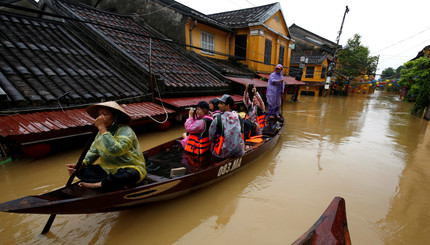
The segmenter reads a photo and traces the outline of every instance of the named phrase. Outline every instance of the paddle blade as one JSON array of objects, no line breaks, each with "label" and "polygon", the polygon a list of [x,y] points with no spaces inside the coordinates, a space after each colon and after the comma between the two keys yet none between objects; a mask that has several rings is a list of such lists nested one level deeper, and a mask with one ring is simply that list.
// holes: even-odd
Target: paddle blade
[{"label": "paddle blade", "polygon": [[56,214],[51,214],[41,233],[42,234],[47,234],[45,233],[49,232],[50,229],[56,216]]}]

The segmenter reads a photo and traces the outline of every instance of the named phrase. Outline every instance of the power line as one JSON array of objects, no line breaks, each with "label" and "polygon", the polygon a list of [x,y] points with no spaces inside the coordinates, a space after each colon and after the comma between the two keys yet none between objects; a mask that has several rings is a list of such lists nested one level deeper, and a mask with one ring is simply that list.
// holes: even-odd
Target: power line
[{"label": "power line", "polygon": [[407,38],[397,42],[384,48],[377,51],[371,53],[377,53],[381,51],[394,46],[398,44],[408,40],[420,34],[429,30],[430,30],[430,28],[428,28],[415,34]]},{"label": "power line", "polygon": [[[392,60],[397,57],[399,57],[399,55],[404,53],[408,51],[416,48],[430,41],[430,39],[429,39],[427,40],[426,40],[412,47],[401,52],[397,54],[392,56],[391,58],[385,59],[386,60],[379,62],[382,63]],[[407,62],[406,60],[405,62]]]}]

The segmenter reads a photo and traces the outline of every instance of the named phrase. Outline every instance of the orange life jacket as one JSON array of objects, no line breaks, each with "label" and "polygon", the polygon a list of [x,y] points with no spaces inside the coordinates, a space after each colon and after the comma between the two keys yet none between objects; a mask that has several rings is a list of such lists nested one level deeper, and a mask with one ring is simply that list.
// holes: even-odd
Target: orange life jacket
[{"label": "orange life jacket", "polygon": [[210,150],[211,143],[208,132],[208,130],[212,120],[208,119],[209,118],[204,118],[205,126],[205,130],[201,133],[191,133],[189,134],[187,143],[185,147],[185,151],[195,154],[200,155],[205,153]]},{"label": "orange life jacket", "polygon": [[[261,108],[257,106],[257,122],[260,128],[264,128],[266,125],[266,114],[260,109]],[[249,118],[247,114],[245,118],[246,119],[248,119]],[[250,110],[249,108],[248,112]]]},{"label": "orange life jacket", "polygon": [[197,155],[186,152],[183,153],[186,161],[186,165],[187,169],[191,172],[195,172],[210,165],[211,161],[210,162],[211,155],[209,154]]},{"label": "orange life jacket", "polygon": [[256,135],[258,136],[253,136],[246,140],[248,142],[258,143],[263,142],[262,135]]},{"label": "orange life jacket", "polygon": [[263,114],[257,116],[257,121],[260,128],[264,128],[266,125],[266,114],[263,113]]}]

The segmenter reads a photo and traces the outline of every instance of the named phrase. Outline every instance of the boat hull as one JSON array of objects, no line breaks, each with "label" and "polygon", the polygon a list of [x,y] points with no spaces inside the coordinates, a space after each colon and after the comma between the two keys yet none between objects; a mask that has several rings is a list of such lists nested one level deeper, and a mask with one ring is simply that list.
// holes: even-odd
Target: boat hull
[{"label": "boat hull", "polygon": [[345,200],[341,197],[335,197],[328,207],[318,220],[314,224],[311,228],[295,241],[292,245],[351,245],[350,235],[348,229],[346,213]]},{"label": "boat hull", "polygon": [[[278,131],[257,145],[249,146],[244,156],[228,159],[218,162],[212,162],[209,166],[181,176],[171,178],[148,174],[147,179],[145,184],[132,188],[115,191],[113,192],[103,193],[89,189],[82,189],[78,187],[76,183],[70,186],[61,188],[42,195],[29,196],[0,204],[0,211],[20,213],[55,214],[75,214],[105,212],[122,210],[147,203],[171,199],[188,193],[214,183],[237,172],[256,160],[262,154],[272,149],[279,139],[283,126],[283,121]],[[180,145],[178,139],[166,143],[144,152],[145,157],[149,159],[166,149]]]}]

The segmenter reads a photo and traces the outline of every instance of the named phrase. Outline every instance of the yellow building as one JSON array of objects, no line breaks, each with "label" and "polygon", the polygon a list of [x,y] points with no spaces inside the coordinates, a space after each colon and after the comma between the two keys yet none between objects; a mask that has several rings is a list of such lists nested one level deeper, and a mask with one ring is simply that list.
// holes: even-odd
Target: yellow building
[{"label": "yellow building", "polygon": [[290,46],[294,43],[291,37],[287,26],[279,3],[275,3],[257,7],[207,15],[211,18],[225,24],[236,32],[230,37],[229,44],[229,54],[235,59],[239,60],[253,70],[262,73],[272,73],[276,64],[281,64],[285,67],[284,74],[288,74],[288,70],[290,63],[291,50]]},{"label": "yellow building", "polygon": [[[309,95],[318,96],[322,95],[326,92],[324,86],[327,78],[326,78],[329,65],[333,61],[336,50],[340,48],[336,43],[307,30],[293,23],[289,28],[292,38],[295,43],[295,47],[292,52],[290,76],[291,76],[306,83],[306,85],[301,87],[299,94],[302,95]],[[333,74],[331,77],[331,84],[334,84],[337,76]],[[299,62],[302,57],[303,61]]]},{"label": "yellow building", "polygon": [[[307,84],[305,86],[301,86],[299,91],[299,95],[306,95],[319,96],[323,94],[324,87],[326,79],[326,75],[328,67],[328,55],[320,55],[318,56],[293,56],[291,59],[291,69],[290,76],[296,77],[297,80],[301,80]],[[300,65],[302,62],[302,66]]]}]

